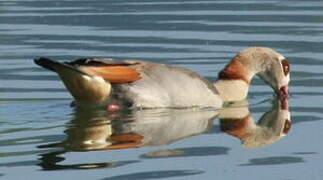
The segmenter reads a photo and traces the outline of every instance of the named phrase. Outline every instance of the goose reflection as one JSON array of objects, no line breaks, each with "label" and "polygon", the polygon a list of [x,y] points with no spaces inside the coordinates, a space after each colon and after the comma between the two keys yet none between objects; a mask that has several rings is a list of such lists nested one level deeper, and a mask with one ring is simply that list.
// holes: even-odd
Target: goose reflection
[{"label": "goose reflection", "polygon": [[220,126],[221,130],[240,139],[244,147],[251,148],[259,147],[267,144],[271,144],[279,140],[286,135],[289,131],[291,127],[291,118],[287,99],[280,100],[277,99],[273,100],[271,109],[262,115],[262,116],[257,123],[250,113],[248,106],[239,106],[239,104],[235,104],[221,111],[219,116],[220,120]]},{"label": "goose reflection", "polygon": [[65,132],[67,136],[65,140],[59,143],[45,145],[39,146],[43,148],[54,147],[62,147],[69,151],[109,150],[140,147],[147,146],[155,146],[168,144],[179,140],[185,138],[204,133],[212,129],[214,117],[220,117],[220,130],[240,139],[245,147],[256,147],[275,142],[287,134],[291,126],[290,114],[287,100],[274,100],[271,109],[263,115],[257,124],[250,113],[248,105],[242,105],[238,103],[231,104],[230,107],[221,110],[201,109],[157,109],[143,110],[124,112],[114,112],[114,113],[98,110],[92,110],[76,109],[73,118]]},{"label": "goose reflection", "polygon": [[212,128],[214,118],[218,115],[218,111],[210,110],[174,109],[161,109],[141,110],[128,112],[110,113],[103,111],[94,110],[92,111],[83,111],[83,109],[76,109],[73,119],[65,132],[67,137],[63,142],[59,143],[39,146],[42,147],[63,147],[67,150],[80,151],[132,148],[136,147],[160,145],[168,144],[175,141],[195,135],[200,134]]}]

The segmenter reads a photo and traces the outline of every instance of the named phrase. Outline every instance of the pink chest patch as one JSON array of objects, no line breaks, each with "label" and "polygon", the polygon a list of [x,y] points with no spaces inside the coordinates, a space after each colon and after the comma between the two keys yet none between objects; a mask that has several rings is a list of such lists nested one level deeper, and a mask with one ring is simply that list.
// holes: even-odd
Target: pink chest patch
[{"label": "pink chest patch", "polygon": [[110,111],[116,111],[120,110],[120,106],[116,104],[110,104],[107,106],[107,110]]}]

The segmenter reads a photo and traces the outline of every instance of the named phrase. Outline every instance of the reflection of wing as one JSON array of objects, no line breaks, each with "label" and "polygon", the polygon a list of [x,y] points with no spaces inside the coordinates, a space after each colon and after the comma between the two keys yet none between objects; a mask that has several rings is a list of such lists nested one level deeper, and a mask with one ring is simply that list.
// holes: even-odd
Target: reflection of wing
[{"label": "reflection of wing", "polygon": [[213,119],[218,113],[215,111],[186,110],[168,109],[170,110],[150,110],[138,111],[134,112],[133,117],[135,121],[131,123],[125,124],[124,129],[120,132],[136,132],[144,137],[143,141],[143,145],[159,145],[168,144],[175,141],[195,135],[200,134],[208,130],[212,125]]},{"label": "reflection of wing", "polygon": [[262,116],[256,124],[253,118],[250,114],[247,106],[238,108],[236,107],[226,109],[220,114],[221,122],[221,130],[240,139],[245,147],[251,148],[258,147],[264,145],[273,143],[277,141],[287,134],[291,126],[290,113],[288,109],[283,106],[279,100],[275,100],[273,105],[271,109]]},{"label": "reflection of wing", "polygon": [[205,132],[212,126],[213,118],[219,113],[215,111],[207,111],[187,109],[153,109],[151,110],[147,110],[133,111],[129,113],[117,114],[108,114],[104,111],[87,111],[77,110],[70,126],[65,132],[68,137],[63,142],[49,145],[45,145],[41,147],[63,147],[68,150],[80,151],[91,150],[116,149],[131,148],[149,145],[161,145],[166,144],[185,138]]}]

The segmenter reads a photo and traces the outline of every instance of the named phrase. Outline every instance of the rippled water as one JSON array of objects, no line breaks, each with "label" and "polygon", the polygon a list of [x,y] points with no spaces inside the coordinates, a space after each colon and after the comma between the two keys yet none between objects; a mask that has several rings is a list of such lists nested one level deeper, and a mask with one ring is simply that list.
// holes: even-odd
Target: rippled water
[{"label": "rippled water", "polygon": [[[314,179],[323,179],[322,156],[323,148],[321,141],[322,137],[323,73],[322,68],[323,58],[323,1],[280,1],[276,0],[246,1],[217,1],[205,0],[167,1],[104,0],[82,1],[78,0],[54,1],[44,0],[38,1],[28,0],[8,1],[0,0],[0,178],[9,179],[54,179],[149,179]],[[36,57],[45,56],[61,60],[72,59],[87,56],[102,56],[122,58],[137,58],[183,66],[193,70],[212,80],[216,79],[217,73],[238,51],[246,47],[256,45],[273,47],[287,57],[292,65],[291,97],[289,103],[291,107],[291,121],[287,121],[289,114],[280,110],[279,103],[273,100],[272,91],[258,79],[254,80],[248,100],[251,107],[241,106],[221,112],[206,110],[200,111],[154,110],[108,114],[103,111],[87,111],[70,108],[72,99],[57,76],[36,66],[31,60]]]}]

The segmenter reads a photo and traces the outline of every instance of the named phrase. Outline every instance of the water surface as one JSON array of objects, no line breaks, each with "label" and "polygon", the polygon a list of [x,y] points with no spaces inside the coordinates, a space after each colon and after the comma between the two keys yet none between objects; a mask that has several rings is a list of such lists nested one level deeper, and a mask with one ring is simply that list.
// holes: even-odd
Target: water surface
[{"label": "water surface", "polygon": [[[323,1],[284,1],[272,0],[250,1],[219,1],[199,0],[173,1],[98,0],[88,1],[72,0],[40,1],[26,0],[8,1],[0,0],[0,177],[7,179],[56,179],[99,179],[103,180],[118,179],[288,179],[322,179],[322,134],[323,76],[322,70],[323,24]],[[277,50],[290,60],[292,71],[291,77],[290,122],[283,118],[289,115],[281,110],[272,96],[272,90],[255,78],[248,100],[250,107],[231,109],[221,115],[217,111],[207,110],[199,110],[179,112],[175,110],[134,112],[111,114],[101,111],[84,111],[71,108],[70,103],[72,99],[56,75],[33,65],[32,58],[46,56],[60,60],[74,59],[87,56],[101,56],[117,58],[137,58],[178,65],[191,69],[212,80],[216,79],[218,71],[240,50],[249,46],[268,46]],[[257,131],[249,127],[257,122]],[[249,119],[240,120],[245,115],[250,115]],[[244,137],[244,133],[249,134],[250,139]]]}]

